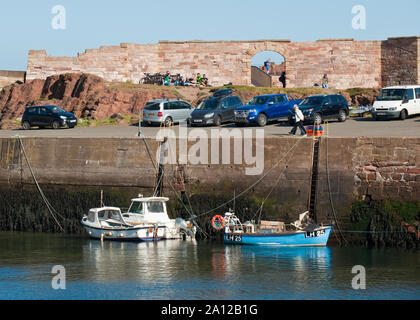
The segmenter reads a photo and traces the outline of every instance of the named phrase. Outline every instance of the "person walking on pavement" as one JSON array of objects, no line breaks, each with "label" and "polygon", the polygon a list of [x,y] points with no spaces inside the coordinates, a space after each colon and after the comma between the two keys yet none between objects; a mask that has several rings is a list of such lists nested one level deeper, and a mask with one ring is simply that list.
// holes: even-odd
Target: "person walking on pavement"
[{"label": "person walking on pavement", "polygon": [[293,109],[295,116],[295,124],[293,128],[290,133],[291,135],[295,135],[297,130],[297,127],[299,127],[302,136],[306,136],[307,134],[305,129],[303,125],[304,120],[304,116],[302,112],[299,108],[297,104],[295,104]]}]

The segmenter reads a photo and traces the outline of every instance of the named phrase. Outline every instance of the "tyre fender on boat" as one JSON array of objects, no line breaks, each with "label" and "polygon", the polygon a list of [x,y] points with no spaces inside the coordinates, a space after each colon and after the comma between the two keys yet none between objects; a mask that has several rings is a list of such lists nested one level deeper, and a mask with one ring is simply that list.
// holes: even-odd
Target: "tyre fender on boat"
[{"label": "tyre fender on boat", "polygon": [[225,226],[225,221],[224,217],[220,215],[217,215],[212,218],[212,225],[214,229],[218,230],[222,230]]}]

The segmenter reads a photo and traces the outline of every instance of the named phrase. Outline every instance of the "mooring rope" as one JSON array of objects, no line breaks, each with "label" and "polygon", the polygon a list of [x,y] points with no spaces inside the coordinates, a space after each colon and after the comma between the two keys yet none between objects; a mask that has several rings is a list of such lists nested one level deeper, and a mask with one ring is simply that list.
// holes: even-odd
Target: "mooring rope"
[{"label": "mooring rope", "polygon": [[50,203],[46,197],[39,184],[34,173],[31,165],[26,153],[21,137],[19,135],[15,136],[18,140],[28,166],[32,177],[43,200],[46,205],[47,208],[54,220],[61,230],[62,232],[66,232],[65,231],[55,216],[53,212],[54,211],[59,217],[63,218],[53,207]]}]

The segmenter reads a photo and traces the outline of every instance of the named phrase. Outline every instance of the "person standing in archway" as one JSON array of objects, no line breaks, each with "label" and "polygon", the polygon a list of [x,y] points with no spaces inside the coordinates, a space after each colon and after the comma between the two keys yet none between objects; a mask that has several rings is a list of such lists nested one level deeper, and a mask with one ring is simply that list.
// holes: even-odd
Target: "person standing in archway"
[{"label": "person standing in archway", "polygon": [[285,72],[282,72],[281,77],[280,75],[279,80],[282,84],[284,89],[285,87],[286,89],[286,76]]}]

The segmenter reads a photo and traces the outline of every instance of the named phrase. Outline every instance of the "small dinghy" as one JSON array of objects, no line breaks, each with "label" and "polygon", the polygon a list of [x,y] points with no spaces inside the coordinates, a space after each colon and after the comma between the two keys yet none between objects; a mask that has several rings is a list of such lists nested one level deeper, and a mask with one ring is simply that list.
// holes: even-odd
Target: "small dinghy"
[{"label": "small dinghy", "polygon": [[262,221],[258,224],[251,222],[241,223],[240,219],[232,212],[228,212],[223,216],[215,216],[212,221],[213,227],[219,230],[224,230],[224,243],[229,244],[256,245],[268,245],[293,247],[304,246],[326,246],[332,229],[331,225],[325,226],[312,224],[308,218],[309,212],[301,214],[298,221],[296,221],[290,225],[295,230],[286,230],[286,226],[283,222],[269,221]]},{"label": "small dinghy", "polygon": [[120,208],[112,207],[105,207],[90,209],[88,215],[83,217],[81,222],[91,238],[105,240],[136,241],[153,241],[175,239],[185,239],[189,237],[194,238],[196,233],[196,228],[190,221],[186,221],[180,218],[174,219],[170,219],[167,213],[166,203],[170,199],[162,197],[150,197],[146,198],[139,194],[138,198],[133,199],[128,212],[122,213]]}]

